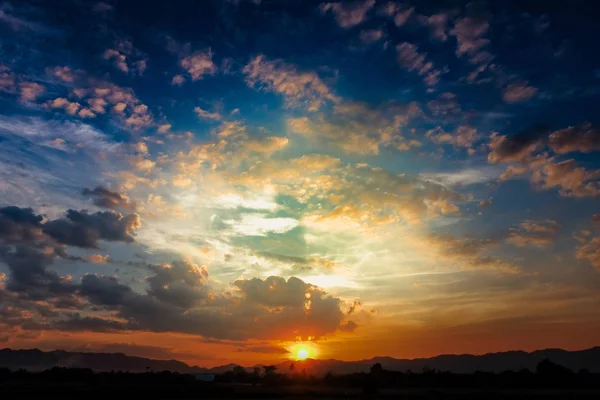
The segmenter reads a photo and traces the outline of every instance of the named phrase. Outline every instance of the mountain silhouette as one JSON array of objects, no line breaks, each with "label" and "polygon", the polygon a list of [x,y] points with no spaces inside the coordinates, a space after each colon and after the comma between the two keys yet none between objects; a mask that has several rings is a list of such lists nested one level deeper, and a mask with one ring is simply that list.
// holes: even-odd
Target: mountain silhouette
[{"label": "mountain silhouette", "polygon": [[[575,371],[586,369],[592,372],[600,372],[600,346],[585,350],[571,351],[559,349],[549,349],[530,352],[513,351],[475,355],[464,354],[458,355],[442,355],[429,358],[407,359],[397,359],[390,357],[375,357],[371,359],[357,361],[321,360],[309,359],[302,361],[285,361],[276,365],[278,371],[284,372],[290,370],[290,364],[294,363],[295,370],[299,372],[305,370],[308,374],[323,375],[329,372],[336,374],[346,374],[358,372],[368,372],[372,365],[378,363],[385,369],[391,371],[410,371],[419,372],[426,368],[457,373],[472,373],[476,371],[499,372],[510,370],[516,371],[524,369],[534,370],[539,362],[546,359]],[[183,373],[222,373],[233,369],[237,364],[231,364],[210,368],[192,366],[176,360],[158,360],[140,357],[129,356],[122,353],[101,353],[71,352],[59,350],[47,352],[36,349],[22,350],[2,349],[0,353],[0,368],[23,369],[38,371],[56,367],[87,368],[97,371],[127,371],[131,372],[168,371]],[[254,366],[247,367],[250,371]]]}]

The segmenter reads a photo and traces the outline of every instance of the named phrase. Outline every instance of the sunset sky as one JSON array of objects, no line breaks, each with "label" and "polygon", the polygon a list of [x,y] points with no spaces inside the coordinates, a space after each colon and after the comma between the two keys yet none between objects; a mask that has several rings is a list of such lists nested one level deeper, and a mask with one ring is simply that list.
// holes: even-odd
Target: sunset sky
[{"label": "sunset sky", "polygon": [[410,358],[449,353],[473,353],[554,347],[581,349],[600,344],[600,67],[598,11],[594,1],[362,1],[336,2],[293,0],[133,1],[13,1],[0,3],[0,347],[116,352],[206,366],[276,362],[306,349],[309,357],[354,360],[382,356]]}]

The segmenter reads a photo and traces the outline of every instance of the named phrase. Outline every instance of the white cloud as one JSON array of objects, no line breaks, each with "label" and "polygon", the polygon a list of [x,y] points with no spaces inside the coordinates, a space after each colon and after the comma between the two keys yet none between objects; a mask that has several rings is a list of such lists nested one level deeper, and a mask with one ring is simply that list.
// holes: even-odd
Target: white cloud
[{"label": "white cloud", "polygon": [[243,214],[240,220],[226,220],[222,222],[230,225],[234,234],[248,236],[264,236],[270,233],[282,234],[298,226],[300,221],[292,218],[270,218],[263,214]]}]

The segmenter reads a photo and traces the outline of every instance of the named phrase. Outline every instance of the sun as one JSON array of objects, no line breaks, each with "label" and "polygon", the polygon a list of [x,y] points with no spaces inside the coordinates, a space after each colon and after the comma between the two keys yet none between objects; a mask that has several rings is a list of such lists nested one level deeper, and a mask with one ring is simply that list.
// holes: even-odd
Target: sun
[{"label": "sun", "polygon": [[317,346],[313,343],[309,342],[302,343],[295,343],[291,345],[287,348],[289,352],[289,359],[300,361],[317,358],[319,353]]},{"label": "sun", "polygon": [[301,348],[297,350],[296,356],[297,360],[305,360],[309,355],[309,351],[305,348]]}]

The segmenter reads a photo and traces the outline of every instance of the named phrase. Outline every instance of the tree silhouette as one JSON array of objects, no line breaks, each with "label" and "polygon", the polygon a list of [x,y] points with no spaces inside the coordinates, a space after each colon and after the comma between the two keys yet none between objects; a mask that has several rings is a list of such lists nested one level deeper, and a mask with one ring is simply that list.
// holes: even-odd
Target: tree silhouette
[{"label": "tree silhouette", "polygon": [[277,368],[275,365],[265,365],[267,366],[263,366],[265,376],[269,376],[274,374]]}]

